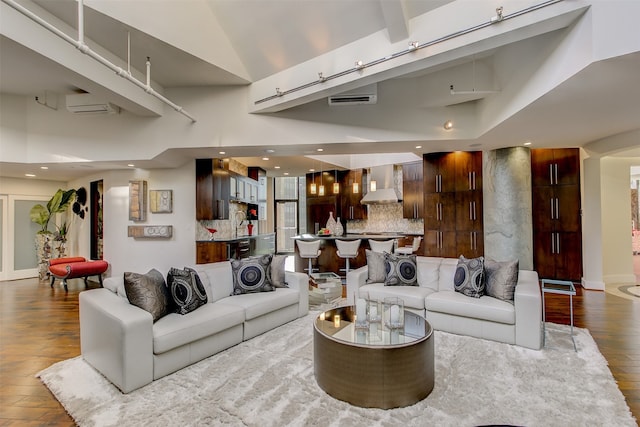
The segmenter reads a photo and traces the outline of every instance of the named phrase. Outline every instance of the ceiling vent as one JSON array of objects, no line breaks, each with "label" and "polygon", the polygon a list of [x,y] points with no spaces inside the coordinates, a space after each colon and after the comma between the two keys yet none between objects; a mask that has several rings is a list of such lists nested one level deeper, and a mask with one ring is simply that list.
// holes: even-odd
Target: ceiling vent
[{"label": "ceiling vent", "polygon": [[67,110],[75,114],[111,114],[119,112],[119,108],[115,105],[97,98],[91,94],[87,93],[83,93],[81,94],[72,94],[66,96],[66,106]]},{"label": "ceiling vent", "polygon": [[328,103],[330,106],[347,105],[358,105],[377,104],[377,84],[373,84],[366,86],[357,89],[328,97]]}]

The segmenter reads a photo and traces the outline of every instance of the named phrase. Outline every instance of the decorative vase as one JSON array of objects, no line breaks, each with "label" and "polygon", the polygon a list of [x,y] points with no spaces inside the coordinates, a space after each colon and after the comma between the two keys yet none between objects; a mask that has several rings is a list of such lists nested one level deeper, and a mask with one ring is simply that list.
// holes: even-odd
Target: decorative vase
[{"label": "decorative vase", "polygon": [[247,227],[248,235],[251,236],[253,232],[253,224],[247,224]]},{"label": "decorative vase", "polygon": [[45,280],[48,276],[48,268],[49,260],[52,256],[52,242],[53,236],[49,234],[40,233],[36,235],[35,239],[39,280]]},{"label": "decorative vase", "polygon": [[340,236],[341,236],[344,234],[344,230],[340,217],[337,217],[335,231],[333,234]]},{"label": "decorative vase", "polygon": [[336,221],[333,216],[333,212],[330,212],[329,218],[326,224],[326,227],[329,231],[330,229],[331,234],[335,234],[337,223],[336,225]]}]

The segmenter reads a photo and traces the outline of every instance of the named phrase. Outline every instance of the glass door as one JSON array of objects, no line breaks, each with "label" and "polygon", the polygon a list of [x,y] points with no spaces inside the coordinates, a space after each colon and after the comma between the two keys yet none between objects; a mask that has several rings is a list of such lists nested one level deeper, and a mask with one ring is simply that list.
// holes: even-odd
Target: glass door
[{"label": "glass door", "polygon": [[297,213],[298,201],[278,201],[276,204],[276,219],[277,253],[294,253],[294,240],[292,239],[297,233]]}]

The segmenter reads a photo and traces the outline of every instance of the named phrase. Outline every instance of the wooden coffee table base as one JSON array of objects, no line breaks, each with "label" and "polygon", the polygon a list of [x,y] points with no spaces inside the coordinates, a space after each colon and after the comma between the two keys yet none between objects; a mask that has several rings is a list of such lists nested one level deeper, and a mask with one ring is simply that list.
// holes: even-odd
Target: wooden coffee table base
[{"label": "wooden coffee table base", "polygon": [[387,409],[411,405],[427,397],[434,388],[434,351],[433,334],[418,342],[397,346],[374,347],[341,342],[326,336],[314,328],[314,372],[318,385],[331,396],[360,407],[373,407]]}]

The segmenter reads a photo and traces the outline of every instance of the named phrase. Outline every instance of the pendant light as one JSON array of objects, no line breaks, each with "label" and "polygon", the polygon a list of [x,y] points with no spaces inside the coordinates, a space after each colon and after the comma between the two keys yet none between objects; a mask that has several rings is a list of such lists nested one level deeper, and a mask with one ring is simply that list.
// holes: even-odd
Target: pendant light
[{"label": "pendant light", "polygon": [[358,194],[359,192],[359,186],[358,182],[353,182],[352,187],[352,193],[354,194]]},{"label": "pendant light", "polygon": [[320,185],[318,191],[318,195],[320,196],[324,196],[325,194],[325,188],[323,184],[323,179],[322,162],[321,164],[321,180]]},{"label": "pendant light", "polygon": [[312,174],[312,181],[310,185],[310,194],[315,195],[317,194],[317,187],[315,181],[315,169],[310,169],[313,171]]},{"label": "pendant light", "polygon": [[337,170],[335,170],[335,174],[333,188],[333,194],[339,194],[340,190],[340,186],[338,181],[337,178]]}]

